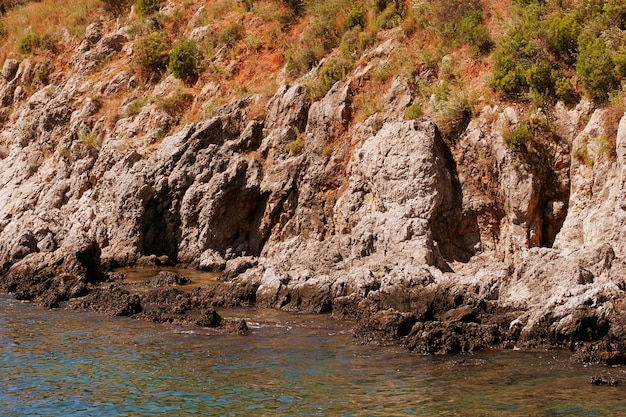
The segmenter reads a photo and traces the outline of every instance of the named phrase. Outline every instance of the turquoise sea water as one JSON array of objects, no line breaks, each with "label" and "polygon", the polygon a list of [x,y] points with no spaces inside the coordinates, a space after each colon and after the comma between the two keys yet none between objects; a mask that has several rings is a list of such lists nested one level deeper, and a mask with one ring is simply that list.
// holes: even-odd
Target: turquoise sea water
[{"label": "turquoise sea water", "polygon": [[[249,335],[219,335],[207,329],[167,326],[123,318],[112,318],[85,312],[43,309],[0,295],[0,416],[406,416],[621,416],[626,415],[626,372],[621,368],[569,366],[566,352],[489,351],[471,355],[444,357],[416,356],[392,347],[363,346],[351,335],[348,327],[324,316],[292,315],[268,310],[241,310],[222,313],[246,318],[251,328]],[[624,381],[617,387],[599,387],[588,384],[589,376],[605,373]]]}]

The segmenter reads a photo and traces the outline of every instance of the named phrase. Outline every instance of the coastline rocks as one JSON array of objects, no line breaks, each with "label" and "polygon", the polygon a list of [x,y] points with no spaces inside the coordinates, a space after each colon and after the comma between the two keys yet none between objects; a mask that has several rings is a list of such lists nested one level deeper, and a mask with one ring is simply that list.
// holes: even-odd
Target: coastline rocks
[{"label": "coastline rocks", "polygon": [[81,236],[66,240],[63,246],[53,252],[35,252],[30,254],[10,265],[7,269],[0,284],[0,291],[15,293],[16,298],[24,300],[33,300],[46,307],[58,307],[60,302],[83,295],[87,292],[89,284],[101,281],[105,278],[100,266],[100,249],[97,242]]},{"label": "coastline rocks", "polygon": [[498,345],[501,341],[500,330],[497,325],[481,325],[477,323],[465,323],[454,321],[445,323],[433,321],[423,323],[417,323],[411,331],[403,345],[414,352],[422,354],[451,354],[466,353],[492,346]]}]

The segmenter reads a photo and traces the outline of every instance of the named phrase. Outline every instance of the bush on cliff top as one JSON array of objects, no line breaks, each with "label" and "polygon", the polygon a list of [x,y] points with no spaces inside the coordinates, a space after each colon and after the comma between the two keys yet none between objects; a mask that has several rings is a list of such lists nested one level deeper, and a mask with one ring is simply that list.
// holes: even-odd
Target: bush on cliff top
[{"label": "bush on cliff top", "polygon": [[104,9],[115,17],[119,17],[125,15],[129,11],[133,1],[131,0],[102,0],[104,7]]}]

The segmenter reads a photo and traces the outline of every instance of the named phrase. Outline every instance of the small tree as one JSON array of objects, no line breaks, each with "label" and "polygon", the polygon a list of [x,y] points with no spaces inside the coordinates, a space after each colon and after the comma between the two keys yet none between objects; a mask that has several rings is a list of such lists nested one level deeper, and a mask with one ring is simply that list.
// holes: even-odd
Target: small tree
[{"label": "small tree", "polygon": [[172,73],[176,78],[183,79],[193,77],[197,77],[200,73],[199,64],[202,59],[202,54],[195,41],[193,40],[185,40],[176,44],[173,49],[169,59],[169,66]]},{"label": "small tree", "polygon": [[578,75],[581,80],[585,94],[595,101],[606,101],[608,97],[609,92],[617,87],[618,81],[615,72],[615,64],[607,47],[603,39],[600,37],[593,39],[585,39],[579,44],[580,52],[576,64],[576,68]]}]

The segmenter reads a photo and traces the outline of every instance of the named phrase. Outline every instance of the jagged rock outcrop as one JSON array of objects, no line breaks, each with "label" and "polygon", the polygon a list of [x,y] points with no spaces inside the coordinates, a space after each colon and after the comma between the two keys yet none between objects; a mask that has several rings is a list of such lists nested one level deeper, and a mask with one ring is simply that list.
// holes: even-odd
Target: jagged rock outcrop
[{"label": "jagged rock outcrop", "polygon": [[[485,107],[454,140],[442,138],[435,123],[426,119],[404,120],[403,111],[411,102],[410,87],[400,78],[391,83],[381,113],[358,122],[353,110],[354,91],[373,69],[365,61],[314,104],[302,84],[284,85],[269,100],[265,115],[250,114],[255,98],[241,99],[216,109],[212,118],[172,129],[177,120],[152,102],[136,114],[120,113],[114,124],[105,122],[99,101],[135,90],[136,82],[125,70],[95,83],[88,78],[101,59],[131,51],[124,27],[110,34],[103,22],[89,25],[67,78],[27,95],[23,87],[32,85],[36,66],[28,61],[6,60],[0,75],[0,289],[53,308],[68,300],[75,307],[156,320],[214,326],[223,322],[211,307],[253,304],[296,311],[327,312],[357,321],[357,333],[373,342],[398,339],[408,348],[425,354],[473,350],[489,345],[557,345],[580,348],[587,360],[622,361],[626,312],[624,300],[626,121],[584,102],[572,110],[558,107],[552,122],[540,111],[527,116],[540,126],[557,126],[542,138],[517,148],[506,143],[506,132],[522,122],[522,109]],[[190,267],[223,272],[223,283],[189,291],[156,282],[147,294],[119,280],[109,271],[115,266],[183,264]],[[154,88],[156,96],[165,97],[174,80],[165,78]],[[379,57],[388,55],[394,44],[388,41],[369,53]],[[611,150],[610,136],[616,135],[616,151]],[[584,129],[576,129],[588,117]]]}]

